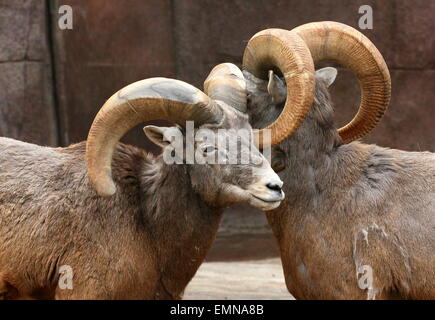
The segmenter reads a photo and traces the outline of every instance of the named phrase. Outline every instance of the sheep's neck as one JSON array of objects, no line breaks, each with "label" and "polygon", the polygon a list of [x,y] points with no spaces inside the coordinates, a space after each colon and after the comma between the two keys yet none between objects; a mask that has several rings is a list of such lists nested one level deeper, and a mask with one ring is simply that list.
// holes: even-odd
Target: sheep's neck
[{"label": "sheep's neck", "polygon": [[345,194],[350,190],[360,177],[365,165],[366,161],[370,156],[373,146],[359,143],[341,144],[334,137],[337,132],[333,129],[321,131],[319,127],[315,131],[309,122],[303,125],[301,134],[290,138],[280,145],[286,156],[285,169],[279,173],[284,183],[284,190],[287,197],[279,208],[268,214],[269,221],[278,237],[283,224],[300,231],[305,215],[315,215],[319,220],[322,215],[329,213],[329,209]]},{"label": "sheep's neck", "polygon": [[159,190],[148,197],[147,210],[154,216],[150,217],[153,240],[160,245],[155,248],[160,270],[162,286],[165,292],[160,294],[172,295],[175,299],[183,290],[203,261],[211,246],[218,229],[223,209],[213,208],[203,201],[193,189],[191,184],[187,165],[172,165],[160,164],[159,172],[155,174],[153,186]]}]

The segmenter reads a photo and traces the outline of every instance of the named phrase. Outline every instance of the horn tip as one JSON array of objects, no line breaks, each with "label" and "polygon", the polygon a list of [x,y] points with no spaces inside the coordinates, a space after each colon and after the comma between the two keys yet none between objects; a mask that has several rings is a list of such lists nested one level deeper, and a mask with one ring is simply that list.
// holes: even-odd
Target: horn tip
[{"label": "horn tip", "polygon": [[101,183],[97,183],[95,186],[96,191],[99,196],[107,198],[112,197],[116,192],[116,187],[113,181],[106,181],[108,182]]}]

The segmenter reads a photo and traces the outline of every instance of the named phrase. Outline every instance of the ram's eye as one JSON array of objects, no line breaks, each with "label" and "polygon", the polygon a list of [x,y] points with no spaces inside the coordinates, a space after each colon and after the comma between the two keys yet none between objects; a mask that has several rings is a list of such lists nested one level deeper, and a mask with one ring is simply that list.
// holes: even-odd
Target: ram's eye
[{"label": "ram's eye", "polygon": [[210,153],[216,150],[217,149],[213,146],[210,145],[205,147],[203,149],[204,154],[205,153]]}]

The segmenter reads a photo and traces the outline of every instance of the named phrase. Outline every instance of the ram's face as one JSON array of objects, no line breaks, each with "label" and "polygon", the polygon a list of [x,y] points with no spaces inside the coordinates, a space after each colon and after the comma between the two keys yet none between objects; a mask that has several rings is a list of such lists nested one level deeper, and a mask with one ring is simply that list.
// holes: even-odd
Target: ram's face
[{"label": "ram's face", "polygon": [[163,161],[171,165],[186,165],[193,187],[202,197],[212,205],[227,206],[236,203],[247,203],[264,210],[270,210],[276,208],[284,198],[284,194],[281,189],[283,183],[270,166],[269,162],[257,148],[253,142],[252,129],[247,121],[247,117],[243,117],[243,121],[238,123],[242,129],[229,128],[228,123],[215,127],[207,125],[189,132],[188,128],[172,127],[168,128],[149,126],[144,129],[150,139],[163,147]]},{"label": "ram's face", "polygon": [[269,162],[254,145],[252,137],[252,129],[207,130],[208,137],[214,137],[214,140],[206,139],[195,144],[198,159],[203,159],[193,165],[191,173],[192,182],[202,194],[204,198],[213,203],[218,203],[224,206],[236,203],[248,203],[263,210],[270,210],[276,208],[284,198],[284,194],[281,189],[283,183],[270,166]]}]

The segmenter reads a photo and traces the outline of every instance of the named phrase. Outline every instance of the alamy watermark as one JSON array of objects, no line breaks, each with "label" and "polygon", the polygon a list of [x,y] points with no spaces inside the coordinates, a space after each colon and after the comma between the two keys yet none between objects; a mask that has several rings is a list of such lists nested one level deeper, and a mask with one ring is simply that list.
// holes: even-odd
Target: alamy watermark
[{"label": "alamy watermark", "polygon": [[378,291],[374,286],[373,270],[371,266],[369,265],[362,265],[358,267],[357,271],[357,275],[358,287],[362,290],[367,290],[367,299],[369,300],[373,300],[375,299],[378,292]]},{"label": "alamy watermark", "polygon": [[358,268],[357,272],[358,278],[358,285],[360,289],[364,290],[373,288],[373,269],[368,265],[363,265]]},{"label": "alamy watermark", "polygon": [[179,130],[166,130],[162,139],[167,142],[162,154],[164,162],[168,164],[231,164],[235,165],[240,164],[247,164],[260,165],[265,160],[271,162],[271,130],[267,129],[263,129],[262,140],[263,152],[259,151],[253,137],[253,132],[249,129],[219,129],[215,130],[204,128],[195,130],[193,121],[186,121],[184,133]]},{"label": "alamy watermark", "polygon": [[58,26],[60,30],[72,30],[73,28],[73,10],[71,6],[67,5],[61,5],[58,10],[58,14],[60,15],[58,21]]},{"label": "alamy watermark", "polygon": [[73,269],[71,266],[67,265],[62,265],[59,269],[59,273],[60,275],[58,283],[59,288],[62,290],[73,290],[73,282],[74,274]]},{"label": "alamy watermark", "polygon": [[[62,30],[73,30],[73,8],[69,5],[61,5],[58,10],[59,17],[58,22],[58,27]],[[361,30],[373,29],[373,8],[369,5],[362,5],[358,8],[358,12],[361,16],[358,21],[358,25]]]},{"label": "alamy watermark", "polygon": [[373,29],[373,10],[371,6],[369,5],[363,5],[359,7],[358,12],[358,13],[362,14],[358,21],[358,25],[361,30],[369,29]]}]

